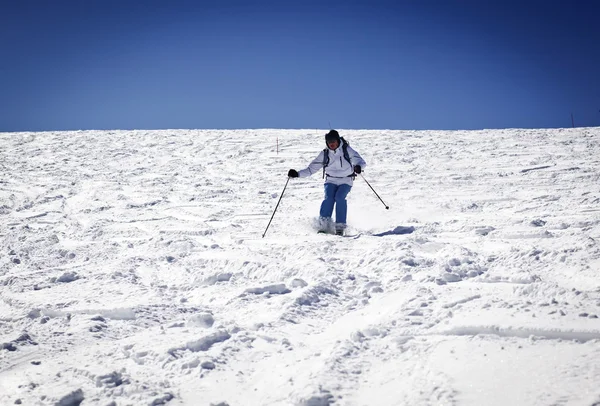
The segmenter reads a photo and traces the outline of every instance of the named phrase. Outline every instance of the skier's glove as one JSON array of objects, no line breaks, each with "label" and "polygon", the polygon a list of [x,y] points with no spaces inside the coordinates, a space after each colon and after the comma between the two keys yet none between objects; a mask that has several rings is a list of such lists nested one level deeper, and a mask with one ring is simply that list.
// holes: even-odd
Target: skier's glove
[{"label": "skier's glove", "polygon": [[297,178],[299,176],[297,171],[293,169],[290,169],[288,173],[288,177],[293,178]]},{"label": "skier's glove", "polygon": [[360,174],[362,170],[360,165],[355,165],[354,167],[354,171],[356,174]]}]

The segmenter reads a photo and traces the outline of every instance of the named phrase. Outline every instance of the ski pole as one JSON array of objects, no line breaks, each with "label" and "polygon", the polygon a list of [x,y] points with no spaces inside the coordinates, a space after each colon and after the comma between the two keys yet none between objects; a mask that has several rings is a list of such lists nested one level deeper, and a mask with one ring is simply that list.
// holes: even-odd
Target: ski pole
[{"label": "ski pole", "polygon": [[389,210],[389,205],[388,207],[385,203],[373,188],[369,183],[364,177],[362,174],[360,174],[363,179],[375,194],[383,204],[385,207],[385,208]]},{"label": "ski pole", "polygon": [[282,192],[278,202],[273,213],[269,222],[262,236],[264,238],[270,225],[273,218],[282,198],[285,191],[287,187],[290,177],[288,177],[288,178]]}]

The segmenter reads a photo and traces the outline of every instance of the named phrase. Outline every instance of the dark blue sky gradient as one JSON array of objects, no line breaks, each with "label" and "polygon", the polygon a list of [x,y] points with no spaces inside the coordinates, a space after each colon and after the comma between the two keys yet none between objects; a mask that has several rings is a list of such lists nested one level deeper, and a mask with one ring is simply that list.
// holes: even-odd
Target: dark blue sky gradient
[{"label": "dark blue sky gradient", "polygon": [[43,1],[19,0],[0,5],[0,131],[103,129],[219,128],[328,128],[412,129],[450,129],[571,127],[571,112],[577,126],[600,126],[600,1],[499,1],[350,1],[195,1],[111,0]]}]

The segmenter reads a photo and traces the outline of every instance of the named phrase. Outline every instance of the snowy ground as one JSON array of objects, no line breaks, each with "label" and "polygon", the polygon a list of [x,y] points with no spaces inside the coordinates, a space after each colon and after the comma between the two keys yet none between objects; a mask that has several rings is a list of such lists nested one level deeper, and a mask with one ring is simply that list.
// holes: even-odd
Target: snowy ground
[{"label": "snowy ground", "polygon": [[324,147],[323,130],[163,131],[0,133],[0,404],[54,405],[149,405],[493,405],[600,405],[600,128],[550,130],[430,131],[340,131],[370,164],[363,175],[390,207],[388,211],[359,176],[349,197],[349,238],[315,234],[313,224],[323,194],[321,176],[290,180],[268,233],[261,238],[287,180],[288,168],[302,169]]}]

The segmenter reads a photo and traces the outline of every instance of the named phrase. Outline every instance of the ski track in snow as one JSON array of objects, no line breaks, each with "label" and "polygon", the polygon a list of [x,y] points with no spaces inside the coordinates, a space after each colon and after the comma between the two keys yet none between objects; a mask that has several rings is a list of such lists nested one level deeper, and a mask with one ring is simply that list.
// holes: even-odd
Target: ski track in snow
[{"label": "ski track in snow", "polygon": [[0,134],[0,404],[84,405],[175,404],[204,405],[499,405],[600,404],[600,189],[600,129],[594,128],[540,130],[432,131],[340,131],[369,163],[364,175],[391,209],[387,211],[359,176],[349,197],[349,238],[315,234],[312,224],[323,195],[321,176],[290,181],[265,239],[261,237],[284,187],[288,168],[300,169],[323,148],[322,132],[306,130],[235,130],[91,131]]}]

